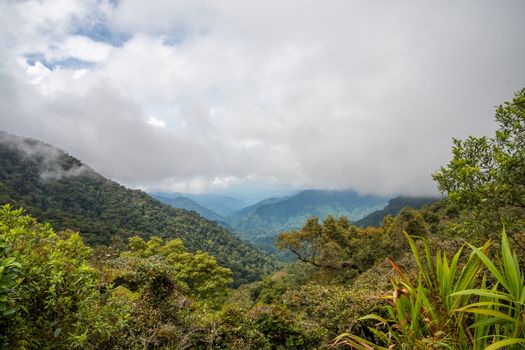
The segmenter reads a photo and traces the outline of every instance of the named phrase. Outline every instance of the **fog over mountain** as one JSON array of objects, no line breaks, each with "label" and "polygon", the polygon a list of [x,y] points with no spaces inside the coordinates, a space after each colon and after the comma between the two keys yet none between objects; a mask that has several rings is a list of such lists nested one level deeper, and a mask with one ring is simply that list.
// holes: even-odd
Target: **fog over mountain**
[{"label": "fog over mountain", "polygon": [[494,131],[493,106],[510,98],[525,82],[525,40],[519,40],[525,31],[524,1],[380,1],[368,2],[333,0],[307,3],[298,0],[253,2],[239,1],[85,1],[2,1],[0,5],[0,129],[54,144],[84,161],[100,173],[129,186],[157,192],[213,192],[237,186],[248,189],[256,186],[329,189],[347,189],[388,196],[399,194],[436,194],[435,186],[429,175],[450,159],[450,138],[490,134]]},{"label": "fog over mountain", "polygon": [[[154,236],[166,239],[180,238],[188,250],[209,252],[215,256],[222,265],[232,268],[235,275],[242,279],[238,283],[259,278],[272,263],[270,258],[233,236],[229,231],[212,221],[206,220],[194,212],[172,208],[159,202],[142,191],[129,189],[100,175],[79,160],[51,145],[32,139],[27,139],[0,131],[0,203],[10,204],[16,207],[24,207],[27,213],[60,229],[71,229],[79,232],[85,241],[92,245],[109,244],[114,238],[126,239],[133,236],[148,237]],[[245,261],[234,262],[240,255]]]}]

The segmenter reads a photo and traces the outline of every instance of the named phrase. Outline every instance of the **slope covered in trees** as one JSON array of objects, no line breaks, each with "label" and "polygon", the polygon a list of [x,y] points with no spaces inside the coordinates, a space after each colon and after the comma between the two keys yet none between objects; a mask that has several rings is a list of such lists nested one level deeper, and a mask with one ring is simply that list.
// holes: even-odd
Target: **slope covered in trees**
[{"label": "slope covered in trees", "polygon": [[[421,349],[437,348],[458,349],[522,349],[525,345],[524,273],[525,259],[524,239],[525,214],[520,210],[525,193],[521,185],[522,175],[518,164],[525,153],[521,137],[525,128],[525,90],[521,90],[513,101],[498,109],[500,128],[496,137],[455,143],[452,162],[434,176],[447,197],[421,209],[404,208],[395,216],[387,215],[379,226],[360,228],[344,217],[309,218],[302,226],[279,235],[276,246],[296,256],[298,260],[263,278],[232,290],[227,287],[232,274],[210,254],[188,250],[180,239],[130,237],[127,242],[115,240],[108,246],[99,245],[93,250],[86,246],[79,235],[69,230],[58,232],[6,206],[0,209],[0,307],[0,341],[4,347],[46,348],[191,349]],[[491,152],[472,152],[470,141]],[[491,164],[487,175],[481,164]],[[78,173],[72,168],[61,168],[67,172]],[[43,178],[57,173],[49,170]]]},{"label": "slope covered in trees", "polygon": [[161,196],[165,198],[171,198],[184,197],[189,199],[201,206],[216,213],[222,217],[226,217],[248,206],[248,204],[241,199],[230,196],[220,194],[208,193],[198,193],[200,194],[192,193],[152,193],[153,196]]},{"label": "slope covered in trees", "polygon": [[280,232],[298,228],[310,217],[317,217],[324,219],[329,215],[346,217],[350,220],[355,220],[362,217],[375,210],[384,207],[388,199],[377,196],[363,196],[353,191],[305,190],[291,196],[268,199],[238,211],[229,218],[230,223],[239,233],[242,237],[251,238],[258,236],[275,236]]},{"label": "slope covered in trees", "polygon": [[232,269],[237,283],[256,279],[275,267],[271,259],[257,250],[242,242],[225,229],[214,222],[204,219],[196,213],[170,207],[155,200],[142,191],[127,189],[115,182],[103,177],[79,161],[56,148],[38,141],[26,139],[1,132],[0,137],[0,203],[10,203],[17,207],[22,207],[41,221],[49,221],[59,230],[68,228],[80,232],[89,244],[109,244],[113,237],[123,237],[140,236],[146,238],[153,236],[182,239],[187,248],[193,251],[205,251],[216,257],[221,265]]},{"label": "slope covered in trees", "polygon": [[452,151],[453,157],[451,161],[437,172],[433,176],[440,190],[448,195],[449,200],[462,208],[463,218],[472,223],[478,230],[489,231],[499,227],[503,224],[513,232],[523,231],[525,227],[523,220],[525,216],[525,88],[515,94],[513,100],[497,107],[495,117],[499,127],[493,137],[475,137],[471,136],[464,140],[454,139]]},{"label": "slope covered in trees", "polygon": [[202,206],[189,198],[182,196],[177,196],[169,197],[161,195],[156,194],[152,194],[152,197],[163,203],[167,204],[174,208],[178,208],[197,212],[201,216],[209,220],[216,221],[216,222],[225,223],[226,219],[220,215],[209,209]]},{"label": "slope covered in trees", "polygon": [[69,230],[59,232],[8,206],[0,207],[0,305],[0,347],[8,349],[200,349],[275,349],[279,348],[298,349],[313,348],[320,345],[321,335],[303,323],[290,312],[280,307],[262,308],[248,313],[234,306],[223,304],[228,292],[227,284],[231,281],[231,270],[219,266],[213,257],[205,253],[190,253],[178,239],[164,241],[155,236],[147,241],[132,236],[128,243],[109,247],[99,246],[93,250],[84,244],[80,235]]},{"label": "slope covered in trees", "polygon": [[372,226],[380,226],[382,222],[387,215],[396,215],[404,208],[408,208],[419,209],[425,205],[431,204],[437,201],[439,198],[429,197],[416,197],[401,196],[390,199],[386,207],[382,209],[373,212],[369,214],[363,218],[358,220],[354,222],[354,224],[361,227]]}]

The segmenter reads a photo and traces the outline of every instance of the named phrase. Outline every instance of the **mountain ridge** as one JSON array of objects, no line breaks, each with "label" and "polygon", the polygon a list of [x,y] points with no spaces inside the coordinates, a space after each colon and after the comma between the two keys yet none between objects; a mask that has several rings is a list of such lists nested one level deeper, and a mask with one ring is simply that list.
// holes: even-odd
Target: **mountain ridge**
[{"label": "mountain ridge", "polygon": [[316,216],[323,220],[327,215],[338,216],[346,216],[351,220],[358,219],[375,210],[384,207],[388,199],[379,196],[369,195],[359,195],[356,191],[348,190],[320,190],[306,189],[294,195],[278,198],[269,198],[239,211],[228,217],[230,224],[242,238],[250,239],[259,236],[275,236],[280,232],[299,228],[309,217]]},{"label": "mountain ridge", "polygon": [[161,202],[169,205],[174,208],[184,209],[190,211],[195,211],[201,216],[209,220],[214,221],[220,223],[225,223],[226,219],[222,216],[215,212],[199,204],[191,199],[184,196],[168,197],[156,194],[151,194],[152,197]]},{"label": "mountain ridge", "polygon": [[239,210],[249,205],[241,199],[232,196],[212,193],[203,193],[199,194],[191,193],[174,192],[170,193],[162,192],[152,192],[151,196],[161,196],[165,198],[172,198],[183,197],[189,199],[198,205],[215,213],[222,217],[226,217]]},{"label": "mountain ridge", "polygon": [[216,257],[221,265],[231,268],[237,283],[255,280],[276,266],[268,256],[243,242],[215,222],[204,219],[195,212],[173,208],[156,200],[142,191],[128,189],[116,182],[103,177],[77,159],[51,145],[35,140],[0,132],[0,204],[9,203],[17,207],[23,207],[31,214],[41,221],[51,222],[57,230],[72,229],[81,233],[86,241],[91,244],[107,244],[111,242],[112,237],[118,236],[126,238],[135,235],[147,238],[153,236],[169,239],[181,238],[189,251],[205,251]]},{"label": "mountain ridge", "polygon": [[361,219],[354,222],[356,226],[364,227],[369,226],[380,226],[387,215],[397,215],[404,207],[415,209],[419,209],[426,205],[428,205],[436,202],[441,198],[429,196],[398,196],[389,200],[388,204],[383,208],[369,214]]}]

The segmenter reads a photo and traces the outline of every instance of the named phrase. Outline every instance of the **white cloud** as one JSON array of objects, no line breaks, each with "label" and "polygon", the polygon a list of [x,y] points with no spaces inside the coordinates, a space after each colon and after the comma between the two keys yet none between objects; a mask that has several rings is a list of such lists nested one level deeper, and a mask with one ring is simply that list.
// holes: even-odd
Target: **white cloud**
[{"label": "white cloud", "polygon": [[66,37],[63,42],[54,44],[54,47],[45,52],[45,55],[47,59],[52,61],[61,60],[72,58],[84,61],[93,62],[100,62],[106,59],[112,50],[112,46],[110,45],[94,41],[88,37],[77,35]]},{"label": "white cloud", "polygon": [[150,116],[147,122],[147,123],[156,127],[160,127],[163,128],[165,127],[165,123],[164,121],[153,116]]},{"label": "white cloud", "polygon": [[29,80],[31,84],[40,84],[44,78],[50,75],[51,74],[51,70],[46,67],[39,61],[37,61],[34,65],[30,65],[26,70],[26,72],[30,80]]},{"label": "white cloud", "polygon": [[[481,1],[427,3],[416,1],[366,3],[334,0],[305,4],[299,0],[254,2],[236,1],[153,1],[145,3],[124,0],[115,5],[110,2],[85,1],[1,3],[0,18],[7,20],[7,31],[3,33],[0,72],[0,128],[45,140],[68,150],[104,174],[133,186],[198,191],[233,186],[249,179],[300,186],[334,188],[354,188],[365,192],[388,193],[429,193],[435,190],[429,175],[450,158],[450,138],[493,132],[493,106],[509,99],[525,80],[525,42],[520,40],[525,26],[520,16],[525,6],[519,1],[497,2]],[[122,46],[114,46],[88,37],[91,30],[102,23],[107,30],[122,31],[130,38]],[[42,58],[59,62],[70,58],[96,63],[85,67],[63,65],[49,69]],[[30,64],[24,55],[40,53],[43,57]]]}]

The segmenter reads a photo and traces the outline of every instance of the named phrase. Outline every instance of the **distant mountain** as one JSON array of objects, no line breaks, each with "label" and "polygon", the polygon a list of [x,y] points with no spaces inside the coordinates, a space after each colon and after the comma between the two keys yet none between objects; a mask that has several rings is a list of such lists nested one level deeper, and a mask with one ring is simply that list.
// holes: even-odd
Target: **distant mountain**
[{"label": "distant mountain", "polygon": [[174,208],[183,209],[196,212],[203,217],[209,220],[215,221],[219,223],[225,223],[226,219],[222,216],[206,208],[192,200],[186,197],[181,196],[173,197],[166,197],[161,195],[153,194],[152,197],[158,200],[163,203],[167,204]]},{"label": "distant mountain", "polygon": [[400,210],[406,207],[415,209],[419,209],[425,205],[431,204],[439,200],[439,198],[433,197],[416,197],[400,196],[394,198],[389,201],[386,207],[380,210],[375,211],[363,218],[354,222],[354,224],[361,227],[374,226],[380,226],[387,215],[391,215],[396,216],[400,211]]},{"label": "distant mountain", "polygon": [[114,236],[129,237],[135,235],[144,237],[159,236],[165,238],[181,238],[188,249],[192,251],[205,251],[215,256],[221,265],[232,268],[237,284],[258,279],[261,275],[275,267],[275,263],[267,256],[233,236],[230,232],[216,223],[203,218],[196,213],[180,209],[175,209],[154,199],[142,191],[128,189],[100,175],[84,164],[59,149],[39,141],[24,138],[0,132],[0,204],[10,203],[17,207],[23,207],[40,221],[48,221],[57,229],[69,228],[80,232],[87,242],[92,244],[109,243]]},{"label": "distant mountain", "polygon": [[161,196],[165,198],[171,198],[184,197],[189,199],[201,206],[223,217],[225,217],[247,206],[248,204],[240,199],[229,196],[217,194],[202,194],[180,193],[153,193],[153,196]]},{"label": "distant mountain", "polygon": [[352,191],[312,190],[305,190],[289,197],[267,199],[249,207],[242,209],[228,217],[229,222],[241,237],[250,241],[262,236],[274,236],[283,231],[300,228],[309,217],[314,216],[324,219],[327,215],[340,216],[345,216],[352,220],[357,220],[376,210],[384,207],[389,199],[381,197],[368,195],[364,196]]}]

